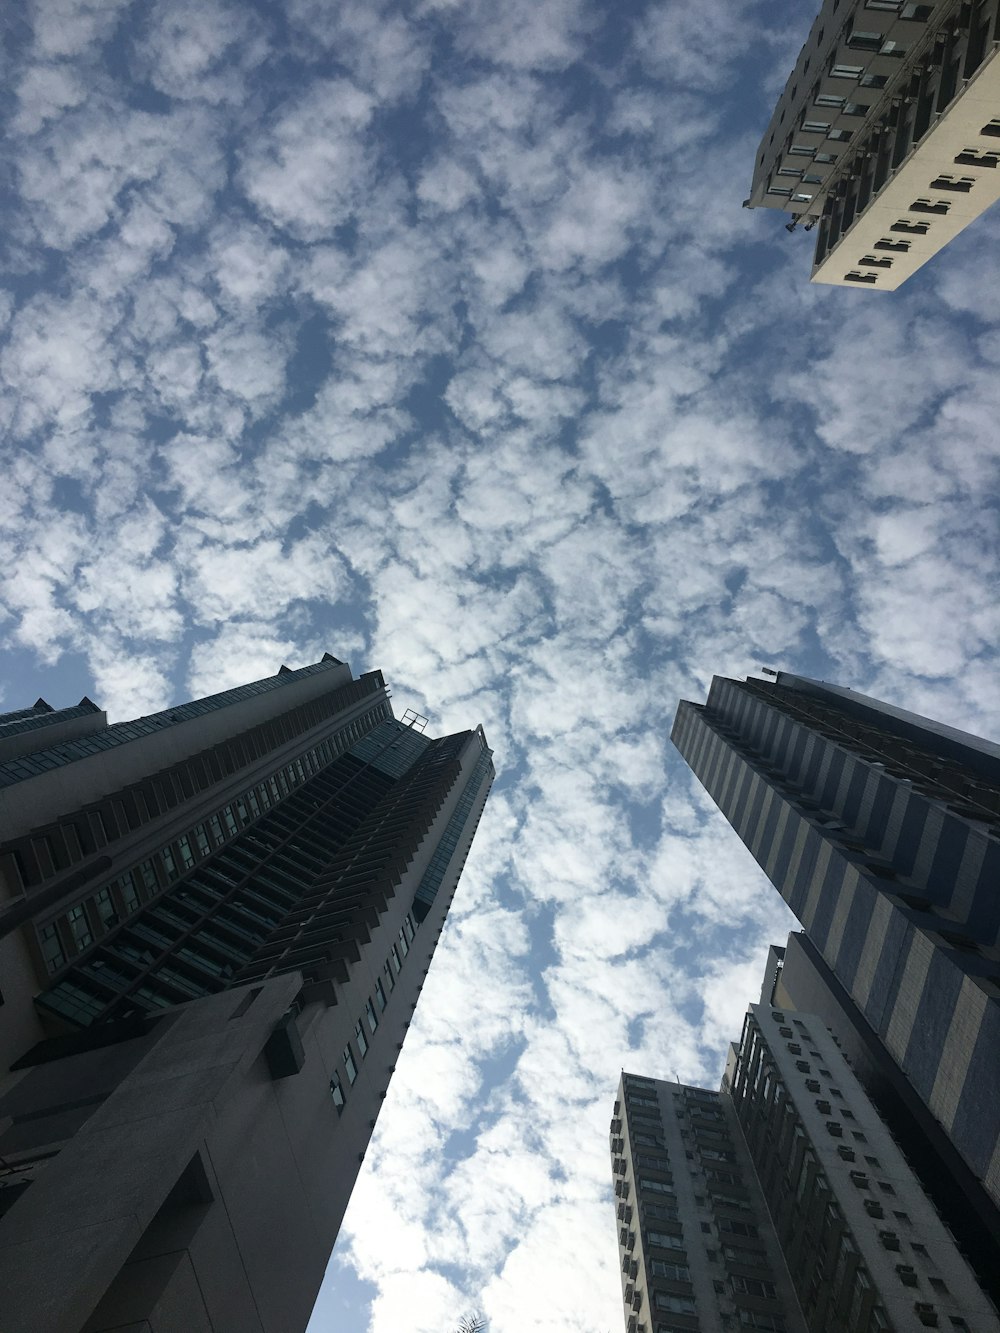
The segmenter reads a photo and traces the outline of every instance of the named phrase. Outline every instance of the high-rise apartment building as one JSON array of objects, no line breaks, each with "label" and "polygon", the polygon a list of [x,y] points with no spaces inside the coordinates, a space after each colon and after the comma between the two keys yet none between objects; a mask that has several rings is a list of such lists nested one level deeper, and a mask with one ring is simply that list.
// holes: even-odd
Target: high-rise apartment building
[{"label": "high-rise apartment building", "polygon": [[1000,746],[842,688],[779,672],[773,681],[714,679],[706,705],[680,703],[672,733],[679,750],[799,919],[810,944],[873,1044],[889,1059],[965,1164],[971,1181],[995,1207],[1000,1203],[1000,1101],[996,1094],[996,1072],[1000,1064],[1000,793]]},{"label": "high-rise apartment building", "polygon": [[609,1131],[615,1192],[626,1333],[719,1333],[725,1329],[767,1330],[771,1333],[807,1333],[790,1279],[731,1101],[718,1092],[622,1073]]},{"label": "high-rise apartment building", "polygon": [[996,1310],[819,1015],[782,1011],[769,1004],[750,1006],[739,1045],[732,1046],[720,1092],[623,1073],[609,1129],[626,1333],[719,1333],[758,1329],[774,1333],[886,1333],[928,1327],[979,1333],[1000,1333]]},{"label": "high-rise apartment building", "polygon": [[929,1328],[998,1333],[1000,1320],[946,1227],[819,1016],[787,1013],[765,1005],[750,1005],[739,1046],[733,1048],[723,1082],[724,1099],[733,1104],[807,1325],[812,1330],[841,1330],[862,1333]]},{"label": "high-rise apartment building", "polygon": [[790,213],[789,231],[799,224],[818,230],[811,280],[828,284],[894,290],[1000,196],[1000,59],[1000,11],[997,0],[935,0],[916,4],[903,0],[824,0],[759,146],[748,207],[774,207]]},{"label": "high-rise apartment building", "polygon": [[760,1004],[786,1012],[790,1019],[805,1011],[819,1016],[834,1037],[854,1073],[976,1273],[977,1279],[995,1304],[1000,1302],[1000,1213],[945,1134],[805,934],[794,931],[783,948],[771,947]]},{"label": "high-rise apartment building", "polygon": [[492,781],[492,758],[481,728],[432,741],[411,720],[395,721],[380,672],[353,677],[348,666],[327,655],[322,662],[112,727],[91,702],[56,711],[44,703],[0,717],[0,1046],[5,1074],[0,1080],[0,1278],[4,1333],[92,1333],[124,1327],[274,1333],[304,1329]]}]

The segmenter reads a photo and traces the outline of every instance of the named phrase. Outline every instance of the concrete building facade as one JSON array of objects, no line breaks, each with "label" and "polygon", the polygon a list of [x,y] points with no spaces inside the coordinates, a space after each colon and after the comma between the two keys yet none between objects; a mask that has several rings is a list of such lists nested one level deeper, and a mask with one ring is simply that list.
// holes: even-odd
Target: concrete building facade
[{"label": "concrete building facade", "polygon": [[996,1333],[1000,1326],[995,1310],[819,1015],[785,1013],[768,1005],[750,1005],[739,1045],[732,1049],[722,1089],[734,1107],[809,1329],[869,1333],[925,1327]]},{"label": "concrete building facade", "polygon": [[[74,1333],[127,1328],[294,1332],[305,1327],[492,781],[492,757],[480,728],[435,741],[393,718],[384,682],[377,671],[355,680],[345,663],[325,661],[112,728],[91,704],[69,718],[39,708],[0,718],[0,921],[4,1001],[0,1008],[0,1046],[8,1072],[0,1081],[0,1269],[4,1333]],[[16,738],[35,732],[35,749]]]},{"label": "concrete building facade", "polygon": [[1000,1100],[996,1095],[996,1071],[1000,1064],[1000,812],[1000,747],[839,687],[781,673],[772,681],[714,679],[706,705],[680,704],[672,734],[680,751],[800,921],[809,941],[871,1035],[939,1127],[995,1209],[1000,1199]]},{"label": "concrete building facade", "polygon": [[1000,1304],[1000,1214],[939,1125],[861,1015],[804,932],[790,934],[785,947],[771,947],[760,1003],[794,1016],[803,1012],[817,1014],[833,1035],[842,1054],[907,1159],[928,1196],[971,1265],[981,1286],[995,1304]]},{"label": "concrete building facade", "polygon": [[934,0],[925,4],[893,0],[824,0],[759,147],[748,206],[780,208],[792,216],[787,228],[818,228],[811,280],[822,283],[893,291],[1000,196],[1000,60],[1000,7],[997,0]]},{"label": "concrete building facade", "polygon": [[626,1332],[631,1333],[717,1333],[738,1328],[780,1333],[806,1333],[792,1285],[730,1101],[718,1092],[622,1073],[610,1128],[610,1140]]}]

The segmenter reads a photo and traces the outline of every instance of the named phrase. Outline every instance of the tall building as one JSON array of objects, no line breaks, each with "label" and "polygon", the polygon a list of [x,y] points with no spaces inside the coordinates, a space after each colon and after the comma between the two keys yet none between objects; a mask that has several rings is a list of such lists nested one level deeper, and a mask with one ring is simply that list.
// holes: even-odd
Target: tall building
[{"label": "tall building", "polygon": [[750,1006],[740,1042],[732,1047],[720,1093],[623,1073],[609,1129],[626,1333],[722,1333],[726,1330],[766,1330],[770,1333],[882,1333],[928,1327],[979,1333],[1000,1333],[996,1310],[819,1015],[781,1011],[770,1004]]},{"label": "tall building", "polygon": [[0,1081],[0,1273],[4,1333],[91,1333],[120,1328],[286,1333],[304,1329],[492,781],[492,758],[481,728],[432,741],[414,716],[396,722],[380,672],[353,677],[349,667],[328,655],[318,663],[112,727],[91,701],[57,711],[44,703],[0,717],[0,1049],[6,1074]]},{"label": "tall building", "polygon": [[800,921],[816,958],[839,987],[841,999],[874,1049],[894,1064],[913,1103],[919,1102],[965,1164],[971,1181],[995,1207],[1000,1203],[1000,1100],[996,1095],[996,1071],[1000,1062],[1000,896],[1000,746],[839,687],[780,672],[773,681],[714,679],[706,705],[681,702],[671,734],[680,751]]},{"label": "tall building", "polygon": [[805,1011],[819,1016],[833,1035],[852,1070],[914,1170],[925,1191],[969,1261],[981,1285],[996,1305],[1000,1302],[1000,1213],[933,1117],[805,934],[792,932],[784,948],[771,948],[760,1003],[794,1016]]},{"label": "tall building", "polygon": [[1000,1320],[946,1227],[819,1016],[806,1014],[792,1016],[769,1005],[750,1005],[739,1046],[733,1048],[723,1082],[724,1096],[734,1107],[808,1328],[868,1333],[924,1327],[998,1333]]},{"label": "tall building", "polygon": [[760,144],[747,206],[779,208],[790,214],[789,231],[799,224],[818,229],[811,281],[893,291],[1000,196],[1000,62],[996,58],[1000,37],[999,0],[932,0],[926,4],[892,0],[824,1]]},{"label": "tall building", "polygon": [[615,1193],[626,1333],[719,1333],[724,1329],[768,1330],[772,1333],[807,1333],[790,1279],[731,1101],[713,1091],[622,1073],[609,1131]]}]

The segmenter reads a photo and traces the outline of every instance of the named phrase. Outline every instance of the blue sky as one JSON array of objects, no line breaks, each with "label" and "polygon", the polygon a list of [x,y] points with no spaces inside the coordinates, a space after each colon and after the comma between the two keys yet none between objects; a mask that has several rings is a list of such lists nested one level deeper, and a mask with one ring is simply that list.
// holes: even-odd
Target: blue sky
[{"label": "blue sky", "polygon": [[485,723],[500,774],[359,1182],[311,1331],[440,1333],[478,1305],[496,1333],[604,1333],[622,1321],[605,1132],[620,1067],[715,1085],[745,1003],[756,996],[766,945],[789,928],[783,907],[667,744],[676,699],[703,697],[712,673],[743,675],[765,663],[837,680],[972,730],[1000,733],[997,495],[1000,336],[995,309],[998,216],[987,214],[895,295],[809,286],[810,236],[785,233],[779,214],[743,211],[757,140],[813,17],[792,0],[677,0],[658,4],[561,0],[136,4],[112,0],[49,0],[21,6],[5,32],[0,401],[5,460],[0,497],[2,701],[70,703],[86,692],[120,719],[316,659],[325,651],[386,672],[399,710],[417,706],[437,733]]}]

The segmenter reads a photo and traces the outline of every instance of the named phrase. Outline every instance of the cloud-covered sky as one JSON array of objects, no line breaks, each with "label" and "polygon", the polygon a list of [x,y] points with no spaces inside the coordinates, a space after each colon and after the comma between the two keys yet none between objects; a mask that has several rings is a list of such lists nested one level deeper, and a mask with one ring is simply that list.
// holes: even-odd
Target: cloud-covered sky
[{"label": "cloud-covered sky", "polygon": [[355,1194],[311,1333],[448,1333],[464,1310],[482,1308],[494,1333],[604,1333],[622,1321],[605,1132],[620,1067],[712,1085],[760,976],[765,946],[789,928],[783,906],[667,744],[676,699],[703,696],[712,673],[743,675],[765,662],[847,683],[969,729],[998,734],[1000,329],[995,296],[1000,218],[987,214],[895,295],[809,287],[810,237],[785,232],[780,214],[743,211],[757,140],[813,16],[794,0],[337,0],[34,1],[6,19],[0,359],[2,701],[68,703],[87,692],[119,720],[332,653],[387,672],[399,710],[415,705],[438,734],[484,722],[500,774]]}]

